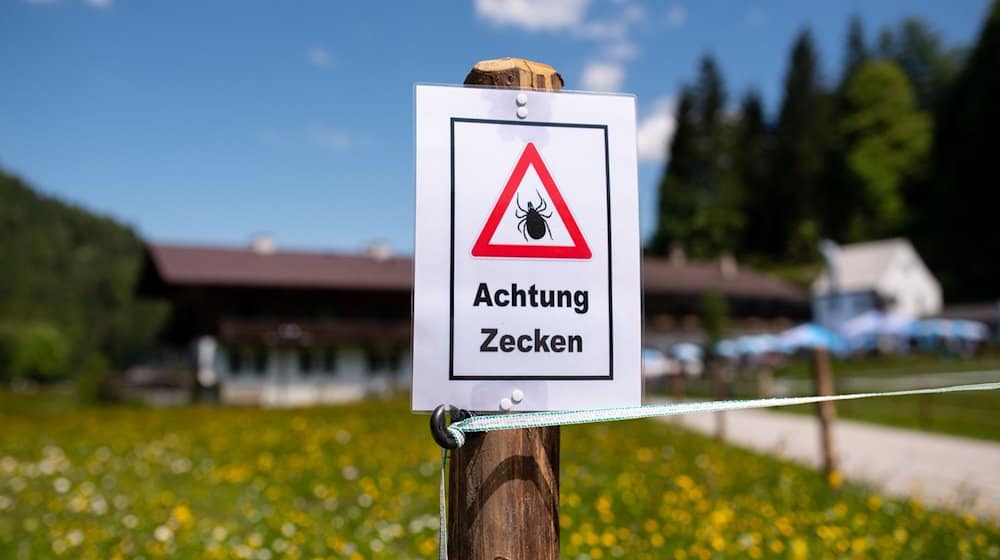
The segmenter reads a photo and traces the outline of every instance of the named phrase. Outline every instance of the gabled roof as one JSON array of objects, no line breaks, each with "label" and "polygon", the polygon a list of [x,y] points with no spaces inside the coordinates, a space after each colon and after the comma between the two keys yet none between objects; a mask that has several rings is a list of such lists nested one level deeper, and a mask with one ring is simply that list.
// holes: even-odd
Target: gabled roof
[{"label": "gabled roof", "polygon": [[[919,256],[910,241],[903,237],[883,240],[838,246],[835,259],[839,283],[838,290],[854,291],[877,290],[880,282],[893,264],[893,260],[901,253],[912,255],[919,260]],[[818,294],[828,292],[830,288],[830,280],[826,269],[812,283],[812,292]]]},{"label": "gabled roof", "polygon": [[[338,290],[403,291],[412,290],[413,263],[410,257],[378,258],[370,256],[298,251],[261,252],[245,249],[149,244],[140,292],[147,294],[159,293],[165,287],[239,287]],[[800,288],[749,269],[733,265],[727,270],[716,261],[678,263],[671,260],[647,257],[643,259],[642,275],[644,291],[648,294],[698,295],[715,288],[728,297],[783,301],[797,303],[807,303],[807,295]]]},{"label": "gabled roof", "polygon": [[1000,303],[994,302],[981,302],[977,303],[968,303],[948,305],[941,310],[935,317],[946,319],[959,319],[972,320],[994,325],[1000,323]]},{"label": "gabled roof", "polygon": [[680,263],[666,259],[644,257],[642,269],[643,289],[646,294],[658,294],[663,293],[689,295],[698,295],[710,290],[717,290],[727,297],[776,300],[794,302],[806,302],[807,297],[803,290],[789,283],[765,275],[749,268],[733,266],[732,270],[726,271],[717,261],[687,262]]},{"label": "gabled roof", "polygon": [[391,290],[406,291],[412,288],[412,258],[379,258],[363,255],[352,255],[297,251],[262,252],[245,249],[149,244],[147,248],[148,258],[157,277],[164,285],[296,288],[300,289]]}]

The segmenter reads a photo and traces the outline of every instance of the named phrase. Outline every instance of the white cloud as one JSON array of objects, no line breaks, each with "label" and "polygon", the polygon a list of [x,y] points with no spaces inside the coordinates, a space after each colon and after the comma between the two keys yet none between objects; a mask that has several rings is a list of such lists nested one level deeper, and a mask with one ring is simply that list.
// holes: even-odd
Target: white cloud
[{"label": "white cloud", "polygon": [[629,4],[619,11],[618,17],[611,18],[595,19],[588,21],[582,21],[570,29],[577,35],[588,39],[603,40],[627,41],[630,26],[639,22],[646,16],[645,8],[637,4]]},{"label": "white cloud", "polygon": [[352,146],[352,140],[349,134],[341,130],[337,130],[322,126],[315,126],[309,129],[309,135],[312,141],[319,146],[332,151],[342,151]]},{"label": "white cloud", "polygon": [[334,62],[333,56],[330,52],[323,48],[318,46],[314,46],[308,51],[307,56],[308,61],[313,65],[322,68],[328,68],[332,66]]},{"label": "white cloud", "polygon": [[674,100],[667,98],[660,98],[655,101],[651,110],[637,124],[637,144],[639,160],[644,163],[663,163],[667,157],[668,144],[672,138],[676,125],[674,113],[675,107]]},{"label": "white cloud", "polygon": [[639,51],[638,47],[633,43],[626,41],[619,41],[605,46],[602,50],[603,56],[611,60],[622,61],[632,60],[638,55]]},{"label": "white cloud", "polygon": [[475,9],[478,16],[497,25],[509,25],[533,31],[540,30],[550,30],[576,27],[583,21],[589,0],[475,0]]},{"label": "white cloud", "polygon": [[687,15],[686,10],[683,5],[675,4],[669,9],[667,16],[667,25],[670,27],[681,27],[686,23]]},{"label": "white cloud", "polygon": [[606,92],[619,90],[624,80],[625,74],[624,68],[621,64],[610,62],[597,62],[593,61],[588,63],[585,67],[582,75],[581,84],[582,89],[592,91],[602,91]]},{"label": "white cloud", "polygon": [[574,27],[573,32],[577,35],[587,39],[604,40],[624,40],[628,31],[628,24],[622,20],[596,20],[583,23]]}]

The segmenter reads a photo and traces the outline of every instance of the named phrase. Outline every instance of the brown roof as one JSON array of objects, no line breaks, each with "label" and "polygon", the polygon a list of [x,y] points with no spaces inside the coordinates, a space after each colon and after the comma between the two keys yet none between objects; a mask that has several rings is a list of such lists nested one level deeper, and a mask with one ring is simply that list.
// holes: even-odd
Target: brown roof
[{"label": "brown roof", "polygon": [[225,286],[339,289],[356,289],[409,291],[412,286],[412,258],[389,258],[381,259],[363,255],[350,255],[297,251],[283,251],[264,253],[246,249],[219,248],[149,244],[146,248],[161,281],[169,285]]},{"label": "brown roof", "polygon": [[996,302],[980,302],[976,303],[972,303],[952,304],[945,307],[934,317],[948,319],[962,319],[978,321],[991,324],[1000,322],[1000,305]]},{"label": "brown roof", "polygon": [[768,276],[748,268],[735,266],[727,270],[717,261],[688,262],[679,263],[666,259],[646,257],[643,261],[642,275],[645,294],[669,293],[674,294],[700,294],[710,289],[715,289],[730,297],[781,300],[803,303],[808,300],[806,293],[801,289],[791,284]]},{"label": "brown roof", "polygon": [[[282,288],[408,291],[412,288],[413,260],[407,257],[381,259],[369,256],[297,251],[258,252],[248,249],[219,248],[149,244],[147,251],[158,279],[167,285],[210,286],[274,287]],[[717,289],[726,296],[778,300],[802,303],[807,302],[807,294],[797,287],[746,268],[737,267],[725,272],[718,262],[693,262],[677,263],[669,260],[646,257],[643,263],[642,275],[644,290],[647,294],[700,294],[709,289]]]}]

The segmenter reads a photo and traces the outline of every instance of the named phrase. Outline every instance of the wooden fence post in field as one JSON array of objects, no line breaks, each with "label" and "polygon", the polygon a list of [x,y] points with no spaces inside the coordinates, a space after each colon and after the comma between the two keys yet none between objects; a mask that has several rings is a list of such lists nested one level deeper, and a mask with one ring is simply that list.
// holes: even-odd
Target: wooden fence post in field
[{"label": "wooden fence post in field", "polygon": [[682,401],[685,399],[685,378],[686,374],[683,369],[670,376],[671,392],[675,400]]},{"label": "wooden fence post in field", "polygon": [[[510,559],[550,560],[559,558],[559,463],[560,427],[509,430],[470,435],[464,446],[452,451],[449,478],[448,517],[448,549],[452,560],[487,560]],[[563,78],[549,65],[516,58],[479,61],[465,78],[465,84],[549,91],[562,90]]]},{"label": "wooden fence post in field", "polygon": [[918,406],[918,417],[919,425],[922,429],[929,430],[933,426],[932,403],[933,395],[929,394],[917,396]]},{"label": "wooden fence post in field", "polygon": [[[715,358],[708,360],[712,385],[713,398],[717,401],[728,399],[726,383],[722,366]],[[726,413],[722,411],[713,412],[715,423],[715,437],[719,442],[724,442],[726,438]]]},{"label": "wooden fence post in field", "polygon": [[758,398],[770,398],[773,394],[773,379],[774,381],[773,371],[769,367],[763,369],[758,372],[757,387],[757,394]]},{"label": "wooden fence post in field", "polygon": [[[832,432],[836,417],[835,407],[833,401],[817,402],[817,414],[820,430],[820,439],[823,471],[828,475],[837,470],[837,461],[834,441]],[[833,375],[828,352],[822,348],[815,348],[813,356],[814,387],[817,395],[823,396],[834,395]]]}]

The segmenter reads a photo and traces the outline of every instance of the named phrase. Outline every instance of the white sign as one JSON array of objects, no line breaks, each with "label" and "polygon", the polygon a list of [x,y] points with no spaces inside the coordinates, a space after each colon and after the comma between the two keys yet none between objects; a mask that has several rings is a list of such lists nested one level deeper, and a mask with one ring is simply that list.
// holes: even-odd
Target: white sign
[{"label": "white sign", "polygon": [[433,86],[416,86],[416,226],[415,245],[413,410],[429,410],[443,403],[471,410],[554,410],[639,405],[641,398],[640,351],[641,328],[635,110],[632,96]]}]

